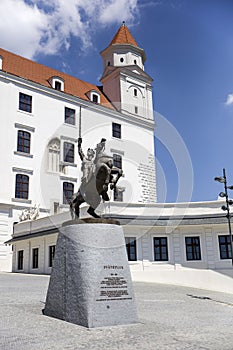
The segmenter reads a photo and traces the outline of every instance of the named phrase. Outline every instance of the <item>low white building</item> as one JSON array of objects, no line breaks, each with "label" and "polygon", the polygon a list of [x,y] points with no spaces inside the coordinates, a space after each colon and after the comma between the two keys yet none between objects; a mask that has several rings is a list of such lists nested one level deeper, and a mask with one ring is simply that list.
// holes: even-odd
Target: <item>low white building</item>
[{"label": "low white building", "polygon": [[[219,291],[233,293],[233,273],[230,238],[228,231],[227,220],[221,210],[221,201],[209,202],[185,203],[173,204],[138,204],[126,205],[122,203],[103,204],[102,210],[106,216],[118,219],[123,227],[129,262],[133,280],[138,281],[169,283]],[[52,267],[58,230],[64,221],[70,220],[70,213],[67,212],[49,217],[17,224],[15,228],[13,238],[9,243],[13,245],[13,272],[49,274]],[[85,206],[82,211],[82,217],[86,217]]]}]

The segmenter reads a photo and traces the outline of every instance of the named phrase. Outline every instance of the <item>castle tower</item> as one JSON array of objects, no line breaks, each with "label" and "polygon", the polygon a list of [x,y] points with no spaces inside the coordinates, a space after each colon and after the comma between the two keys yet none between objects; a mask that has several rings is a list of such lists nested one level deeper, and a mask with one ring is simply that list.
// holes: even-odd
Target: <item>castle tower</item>
[{"label": "castle tower", "polygon": [[115,35],[108,47],[101,52],[101,54],[103,61],[103,74],[100,80],[103,86],[103,91],[119,112],[149,119],[153,119],[152,84],[153,79],[144,71],[144,64],[146,57],[144,50],[140,48],[127,27],[123,21],[121,26]]}]

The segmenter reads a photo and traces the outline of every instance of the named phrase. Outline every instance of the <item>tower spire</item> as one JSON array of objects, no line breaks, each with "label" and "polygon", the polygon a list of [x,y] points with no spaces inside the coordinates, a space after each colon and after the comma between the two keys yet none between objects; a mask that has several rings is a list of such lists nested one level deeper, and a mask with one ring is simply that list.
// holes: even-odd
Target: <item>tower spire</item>
[{"label": "tower spire", "polygon": [[134,46],[139,47],[137,43],[133,37],[125,23],[125,21],[123,21],[121,26],[118,30],[114,37],[113,38],[110,44],[110,45],[117,44],[121,44],[119,45],[125,44],[129,44]]}]

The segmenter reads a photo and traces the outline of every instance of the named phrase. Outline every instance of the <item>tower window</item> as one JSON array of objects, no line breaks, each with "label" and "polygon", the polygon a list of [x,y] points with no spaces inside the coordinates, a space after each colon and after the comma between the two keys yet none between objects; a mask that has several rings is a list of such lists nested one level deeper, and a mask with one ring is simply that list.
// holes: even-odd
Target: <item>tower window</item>
[{"label": "tower window", "polygon": [[18,132],[17,147],[17,151],[19,152],[28,153],[29,155],[30,151],[30,139],[31,137],[30,133],[25,131],[19,130]]},{"label": "tower window", "polygon": [[17,174],[16,177],[15,197],[15,198],[28,199],[29,185],[29,177],[26,175],[21,174]]},{"label": "tower window", "polygon": [[112,123],[112,136],[117,138],[121,138],[121,125],[117,123]]},{"label": "tower window", "polygon": [[134,62],[135,66],[137,63],[137,61],[135,59]]},{"label": "tower window", "polygon": [[137,89],[134,89],[134,96],[137,97]]},{"label": "tower window", "polygon": [[74,186],[73,184],[68,182],[64,182],[63,185],[63,204],[69,204],[71,201],[74,191]]},{"label": "tower window", "polygon": [[124,63],[122,62],[124,62],[124,58],[122,56],[120,59],[120,62]]},{"label": "tower window", "polygon": [[110,62],[109,60],[107,65],[110,66]]},{"label": "tower window", "polygon": [[64,161],[64,162],[73,163],[74,163],[74,144],[68,142],[64,142],[63,151],[64,159],[63,157]]},{"label": "tower window", "polygon": [[23,111],[27,111],[25,112],[31,113],[32,111],[32,96],[26,95],[28,94],[20,93],[19,94],[19,109]]}]

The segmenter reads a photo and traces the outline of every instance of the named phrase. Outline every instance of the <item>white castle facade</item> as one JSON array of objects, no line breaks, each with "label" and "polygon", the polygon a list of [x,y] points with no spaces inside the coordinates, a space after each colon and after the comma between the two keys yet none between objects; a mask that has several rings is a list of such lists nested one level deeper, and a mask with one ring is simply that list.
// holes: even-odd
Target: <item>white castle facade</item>
[{"label": "white castle facade", "polygon": [[[123,226],[131,271],[134,280],[181,284],[225,291],[233,293],[231,250],[226,219],[221,211],[221,202],[166,204],[156,203],[156,187],[154,143],[154,129],[152,91],[152,78],[144,71],[145,55],[144,50],[139,47],[124,23],[120,28],[107,48],[101,52],[103,63],[102,88],[0,49],[0,73],[1,149],[0,164],[1,168],[0,225],[0,270],[27,273],[51,273],[58,229],[63,221],[70,219],[68,203],[72,195],[79,188],[81,176],[81,163],[77,149],[77,140],[80,135],[83,139],[82,145],[84,152],[90,147],[94,148],[103,136],[106,140],[106,152],[112,155],[115,165],[123,169],[124,177],[119,180],[119,188],[110,194],[110,202],[103,203],[97,210],[103,216],[117,218]],[[86,207],[83,206],[81,216],[86,217]]]}]

